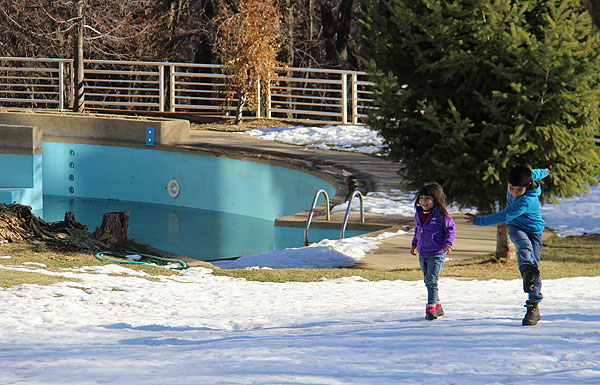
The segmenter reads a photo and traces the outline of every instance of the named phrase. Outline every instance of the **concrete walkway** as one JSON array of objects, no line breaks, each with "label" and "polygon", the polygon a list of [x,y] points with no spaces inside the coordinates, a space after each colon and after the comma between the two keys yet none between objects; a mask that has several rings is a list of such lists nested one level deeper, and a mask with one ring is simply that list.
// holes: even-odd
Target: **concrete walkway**
[{"label": "concrete walkway", "polygon": [[[363,154],[330,150],[309,150],[301,146],[286,144],[255,138],[245,134],[200,130],[191,130],[190,142],[178,144],[177,147],[197,151],[215,152],[231,157],[260,159],[264,161],[285,162],[314,171],[326,174],[338,182],[338,200],[343,200],[355,189],[370,192],[389,192],[400,189],[400,179],[396,172],[399,167],[389,161],[373,156]],[[377,249],[360,260],[356,267],[377,270],[389,270],[401,268],[419,268],[418,258],[410,254],[410,246],[413,232],[407,226],[412,226],[413,218],[365,213],[365,221],[380,230],[364,236],[375,236],[383,232],[395,232],[400,229],[409,230],[407,234],[393,237],[383,240]],[[457,227],[457,236],[451,256],[454,260],[469,258],[494,253],[496,244],[496,227],[478,227],[466,223],[462,213],[452,213]],[[281,219],[289,223],[296,221],[298,226],[303,228],[308,215],[308,211]],[[332,217],[333,225],[340,229],[344,213],[335,213]],[[314,219],[313,224],[319,227],[319,221]],[[349,222],[353,222],[353,213]],[[307,202],[308,209],[311,202]],[[337,204],[341,202],[331,202]]]}]

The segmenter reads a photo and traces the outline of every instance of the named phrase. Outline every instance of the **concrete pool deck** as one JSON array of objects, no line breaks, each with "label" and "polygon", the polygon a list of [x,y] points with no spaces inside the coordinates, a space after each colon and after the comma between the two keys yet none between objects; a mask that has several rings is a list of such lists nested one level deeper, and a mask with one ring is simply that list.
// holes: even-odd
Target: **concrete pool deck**
[{"label": "concrete pool deck", "polygon": [[[396,172],[398,167],[391,162],[377,157],[364,154],[330,150],[309,150],[301,146],[281,143],[255,138],[245,134],[194,129],[190,131],[190,139],[173,146],[187,149],[221,153],[225,156],[233,156],[255,159],[285,161],[295,164],[301,163],[304,167],[317,172],[331,175],[346,185],[346,191],[341,194],[347,196],[355,189],[371,192],[389,192],[400,189],[400,178]],[[388,270],[404,268],[419,268],[418,258],[410,254],[410,246],[412,238],[412,230],[407,233],[382,240],[378,248],[363,258],[355,267],[374,270]],[[478,227],[466,223],[462,213],[452,213],[457,227],[457,237],[450,257],[454,260],[464,259],[487,255],[495,252],[496,244],[496,226]],[[412,226],[413,218],[397,216],[365,213],[365,223],[380,227],[377,231],[363,236],[375,236],[385,232],[395,232],[401,229],[408,230],[407,226]],[[279,219],[291,222],[296,222],[295,226],[304,228],[311,202],[307,202],[307,211]],[[332,225],[340,230],[344,212],[332,213]],[[353,212],[350,217],[350,222],[359,222],[358,213]],[[318,212],[314,212],[313,225],[319,222]],[[341,202],[330,202],[335,205]]]}]

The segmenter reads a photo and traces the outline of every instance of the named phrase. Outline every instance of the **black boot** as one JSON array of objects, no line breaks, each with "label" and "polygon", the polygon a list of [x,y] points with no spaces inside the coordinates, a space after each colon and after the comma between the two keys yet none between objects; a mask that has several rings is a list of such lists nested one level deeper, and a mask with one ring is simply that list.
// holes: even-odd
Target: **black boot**
[{"label": "black boot", "polygon": [[539,303],[533,303],[528,300],[525,305],[527,309],[527,311],[522,323],[523,326],[531,326],[536,325],[541,318],[539,308]]},{"label": "black boot", "polygon": [[533,292],[535,285],[539,282],[541,278],[540,276],[540,272],[537,266],[532,264],[521,265],[520,271],[523,279],[523,288],[524,292],[529,293]]}]

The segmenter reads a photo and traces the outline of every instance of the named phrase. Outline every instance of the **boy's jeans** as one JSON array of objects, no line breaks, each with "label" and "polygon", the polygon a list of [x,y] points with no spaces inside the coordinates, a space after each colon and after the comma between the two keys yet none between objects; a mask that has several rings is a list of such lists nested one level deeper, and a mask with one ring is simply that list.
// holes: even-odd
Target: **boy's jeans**
[{"label": "boy's jeans", "polygon": [[[522,270],[522,266],[526,264],[532,264],[539,268],[542,246],[542,238],[541,234],[534,234],[528,233],[513,225],[507,225],[507,231],[510,238],[517,250],[517,260],[520,272]],[[530,303],[540,303],[543,297],[541,293],[541,278],[534,287],[533,292],[529,293],[529,299]]]},{"label": "boy's jeans", "polygon": [[420,256],[419,257],[420,266],[424,276],[424,280],[428,293],[428,304],[436,304],[438,300],[438,279],[443,266],[446,254],[440,254],[426,257]]}]

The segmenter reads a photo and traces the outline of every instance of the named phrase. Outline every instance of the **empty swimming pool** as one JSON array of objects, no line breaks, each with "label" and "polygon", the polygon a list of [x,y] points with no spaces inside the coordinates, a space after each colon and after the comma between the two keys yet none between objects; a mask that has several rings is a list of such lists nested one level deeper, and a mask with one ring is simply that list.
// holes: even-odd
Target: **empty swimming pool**
[{"label": "empty swimming pool", "polygon": [[[273,222],[275,218],[306,210],[318,189],[324,188],[332,197],[336,193],[332,184],[316,176],[295,169],[259,162],[203,155],[192,152],[167,151],[154,149],[54,142],[43,142],[43,178],[44,206],[42,217],[48,221],[62,220],[66,211],[72,211],[78,221],[88,226],[90,231],[100,224],[103,212],[113,211],[130,211],[130,237],[158,248],[204,260],[220,259],[271,251],[277,242],[278,247],[287,246],[275,241]],[[302,241],[301,234],[289,247],[296,246]]]}]

